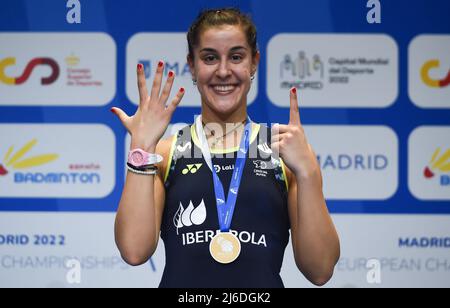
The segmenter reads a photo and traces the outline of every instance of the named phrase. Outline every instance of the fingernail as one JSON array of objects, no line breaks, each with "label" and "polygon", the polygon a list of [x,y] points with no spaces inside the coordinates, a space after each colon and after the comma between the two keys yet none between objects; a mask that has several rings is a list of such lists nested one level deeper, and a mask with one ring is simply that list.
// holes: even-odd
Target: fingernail
[{"label": "fingernail", "polygon": [[161,61],[160,62],[159,60],[158,67],[162,67],[164,63]]},{"label": "fingernail", "polygon": [[138,71],[141,71],[143,66],[140,62],[137,66]]},{"label": "fingernail", "polygon": [[291,90],[293,94],[296,94],[297,93],[297,89],[296,88],[292,88],[292,90]]},{"label": "fingernail", "polygon": [[185,90],[182,86],[179,91],[182,93],[184,93]]},{"label": "fingernail", "polygon": [[115,112],[114,108],[111,108],[110,111],[115,114]]},{"label": "fingernail", "polygon": [[168,75],[169,77],[173,77],[174,74],[171,70]]}]

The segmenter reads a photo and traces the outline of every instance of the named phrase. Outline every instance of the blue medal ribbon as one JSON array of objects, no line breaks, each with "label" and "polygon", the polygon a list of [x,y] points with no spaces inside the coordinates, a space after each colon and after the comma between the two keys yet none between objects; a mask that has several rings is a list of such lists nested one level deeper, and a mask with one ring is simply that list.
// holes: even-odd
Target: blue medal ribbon
[{"label": "blue medal ribbon", "polygon": [[201,139],[202,147],[201,148],[205,161],[212,171],[219,223],[221,232],[229,232],[235,207],[238,193],[250,143],[251,129],[251,122],[249,118],[247,118],[244,132],[237,155],[235,166],[231,180],[227,198],[225,200],[225,195],[223,186],[212,164],[211,156],[205,134],[203,130],[201,119],[199,116],[196,121],[197,133]]}]

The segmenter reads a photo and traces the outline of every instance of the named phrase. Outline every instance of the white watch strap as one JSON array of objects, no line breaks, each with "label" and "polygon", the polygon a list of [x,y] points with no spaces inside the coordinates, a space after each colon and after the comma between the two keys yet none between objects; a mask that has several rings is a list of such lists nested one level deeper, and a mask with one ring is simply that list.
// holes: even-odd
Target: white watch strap
[{"label": "white watch strap", "polygon": [[146,171],[142,171],[138,170],[132,168],[127,165],[127,168],[130,172],[142,175],[155,175],[157,174],[157,170]]},{"label": "white watch strap", "polygon": [[146,165],[154,165],[159,163],[163,161],[163,157],[161,155],[157,154],[150,154],[146,163]]}]

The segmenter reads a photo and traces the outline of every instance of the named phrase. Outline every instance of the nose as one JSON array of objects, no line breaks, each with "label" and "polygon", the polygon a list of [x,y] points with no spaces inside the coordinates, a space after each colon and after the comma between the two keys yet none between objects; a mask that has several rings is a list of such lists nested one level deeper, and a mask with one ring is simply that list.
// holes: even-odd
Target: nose
[{"label": "nose", "polygon": [[230,70],[228,61],[224,59],[219,64],[219,66],[216,72],[216,76],[222,79],[225,79],[231,75],[231,70]]}]

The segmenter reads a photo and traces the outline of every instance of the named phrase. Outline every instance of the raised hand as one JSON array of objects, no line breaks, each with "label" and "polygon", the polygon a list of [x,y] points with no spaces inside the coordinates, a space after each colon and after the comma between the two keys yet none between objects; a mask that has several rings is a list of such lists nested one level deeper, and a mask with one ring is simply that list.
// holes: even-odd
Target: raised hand
[{"label": "raised hand", "polygon": [[312,175],[320,173],[320,168],[315,154],[307,140],[301,123],[300,114],[298,106],[298,100],[296,88],[292,88],[290,91],[290,117],[288,125],[275,124],[272,128],[272,137],[271,142],[273,151],[279,154],[287,166],[297,177],[306,178]]},{"label": "raised hand", "polygon": [[160,61],[157,68],[150,95],[148,93],[146,85],[146,81],[142,64],[137,64],[137,75],[139,95],[139,105],[136,112],[133,116],[129,117],[124,111],[114,106],[111,111],[117,115],[124,126],[131,135],[131,149],[140,148],[149,152],[154,152],[157,144],[163,135],[170,123],[173,113],[180,102],[185,92],[184,88],[180,88],[171,103],[166,106],[167,101],[171,91],[175,76],[174,72],[170,71],[168,75],[167,80],[161,92],[161,86],[163,77],[164,63]]}]

